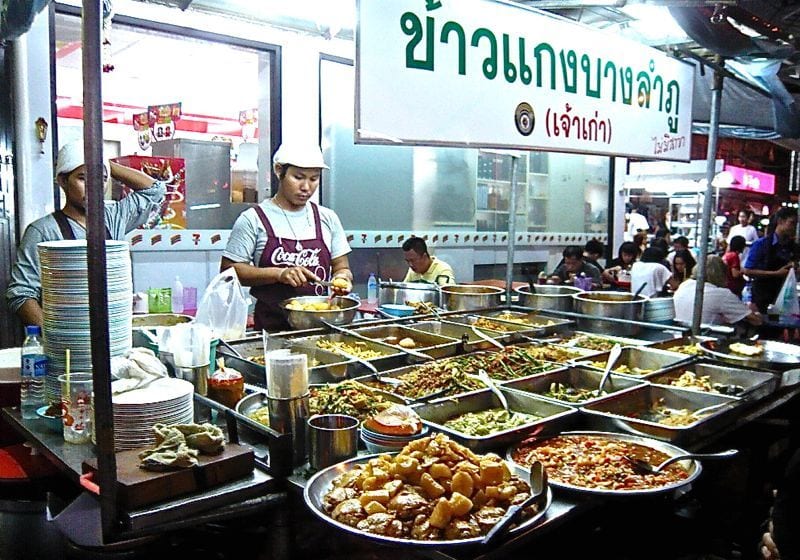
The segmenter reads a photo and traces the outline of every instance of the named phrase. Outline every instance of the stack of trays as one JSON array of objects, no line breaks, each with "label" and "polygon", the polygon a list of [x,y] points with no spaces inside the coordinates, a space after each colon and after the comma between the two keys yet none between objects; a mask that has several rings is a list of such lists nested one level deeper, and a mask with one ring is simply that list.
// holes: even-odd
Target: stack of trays
[{"label": "stack of trays", "polygon": [[122,450],[153,446],[155,442],[155,435],[151,427],[156,423],[171,424],[185,424],[193,422],[193,399],[194,387],[189,381],[171,378],[161,378],[142,388],[115,395],[112,397],[115,449]]},{"label": "stack of trays", "polygon": [[[41,269],[44,350],[48,358],[48,368],[45,386],[45,395],[49,402],[60,401],[60,388],[57,377],[66,371],[66,349],[70,349],[71,355],[70,371],[75,372],[91,372],[91,336],[89,320],[89,298],[87,252],[86,240],[42,242],[38,246]],[[123,355],[131,348],[132,324],[132,286],[131,265],[127,241],[106,241],[106,256],[108,316],[111,357]]]}]

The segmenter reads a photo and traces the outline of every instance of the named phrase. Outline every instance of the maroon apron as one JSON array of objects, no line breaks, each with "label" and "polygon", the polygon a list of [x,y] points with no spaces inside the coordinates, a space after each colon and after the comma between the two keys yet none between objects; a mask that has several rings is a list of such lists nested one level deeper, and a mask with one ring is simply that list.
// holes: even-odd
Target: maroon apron
[{"label": "maroon apron", "polygon": [[[260,268],[273,267],[286,268],[294,266],[302,266],[312,272],[324,281],[329,280],[331,268],[331,254],[323,239],[320,216],[316,204],[309,203],[313,212],[315,229],[315,237],[311,239],[299,240],[277,237],[264,211],[260,206],[256,206],[255,210],[267,232],[267,242],[258,264]],[[250,288],[250,292],[257,300],[254,313],[254,323],[257,330],[264,329],[270,331],[290,329],[280,302],[288,298],[305,295],[327,295],[327,289],[321,286],[307,285],[297,288],[281,283],[275,283]],[[298,240],[303,248],[298,251],[296,247]]]}]

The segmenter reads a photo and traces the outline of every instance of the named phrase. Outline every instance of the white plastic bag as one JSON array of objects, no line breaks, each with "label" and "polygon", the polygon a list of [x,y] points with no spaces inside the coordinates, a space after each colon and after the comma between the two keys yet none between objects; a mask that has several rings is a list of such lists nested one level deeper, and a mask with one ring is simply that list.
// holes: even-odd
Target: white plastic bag
[{"label": "white plastic bag", "polygon": [[220,273],[213,279],[204,292],[198,307],[195,322],[206,325],[211,329],[213,338],[222,338],[226,340],[231,340],[243,337],[246,329],[249,301],[242,288],[235,270],[231,267]]},{"label": "white plastic bag", "polygon": [[783,285],[774,303],[775,312],[781,315],[796,315],[800,314],[800,305],[798,301],[797,282],[794,268],[790,268]]}]

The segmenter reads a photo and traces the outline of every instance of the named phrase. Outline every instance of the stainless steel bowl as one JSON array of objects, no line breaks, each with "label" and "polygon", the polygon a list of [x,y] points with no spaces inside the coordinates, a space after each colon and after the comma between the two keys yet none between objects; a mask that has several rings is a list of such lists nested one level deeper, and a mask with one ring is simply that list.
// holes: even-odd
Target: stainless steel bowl
[{"label": "stainless steel bowl", "polygon": [[[645,305],[648,299],[647,297],[621,292],[585,292],[572,295],[575,313],[604,318],[624,319],[630,321],[642,321]],[[602,332],[608,329],[608,322],[588,320],[578,320],[578,328]],[[614,324],[614,334],[627,335],[635,335],[639,330],[639,326],[634,324]]]},{"label": "stainless steel bowl", "polygon": [[534,290],[531,294],[529,286],[524,286],[514,290],[520,297],[520,305],[536,309],[544,309],[571,312],[573,309],[573,301],[572,296],[583,291],[579,289],[571,286],[547,285],[533,285]]},{"label": "stainless steel bowl", "polygon": [[330,299],[331,304],[339,307],[339,309],[327,310],[297,310],[287,309],[287,305],[294,302],[303,304],[327,302],[329,298],[325,296],[300,296],[281,301],[281,307],[287,315],[288,322],[294,329],[303,330],[324,327],[323,320],[336,325],[348,324],[353,321],[360,302],[352,298],[344,296],[335,296]]},{"label": "stainless steel bowl", "polygon": [[407,302],[429,302],[438,307],[440,304],[440,294],[438,285],[421,282],[381,282],[379,285],[378,299],[380,304],[404,304]]},{"label": "stainless steel bowl", "polygon": [[440,287],[441,295],[441,304],[443,308],[449,311],[467,311],[499,306],[501,302],[500,297],[505,291],[498,287],[475,285],[448,285]]}]

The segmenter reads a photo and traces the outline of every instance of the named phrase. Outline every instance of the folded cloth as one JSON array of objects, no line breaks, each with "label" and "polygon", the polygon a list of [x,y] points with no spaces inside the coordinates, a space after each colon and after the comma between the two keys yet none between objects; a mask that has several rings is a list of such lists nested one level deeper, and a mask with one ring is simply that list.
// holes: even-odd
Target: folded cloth
[{"label": "folded cloth", "polygon": [[124,356],[116,356],[111,359],[111,375],[114,380],[112,384],[112,394],[120,394],[135,389],[144,388],[156,379],[167,376],[167,370],[164,364],[158,359],[153,351],[147,348],[137,348],[130,349]]},{"label": "folded cloth", "polygon": [[224,433],[219,427],[209,423],[199,424],[185,424],[171,426],[181,432],[185,438],[187,445],[194,449],[197,449],[204,454],[210,455],[219,453],[224,446],[225,440]]},{"label": "folded cloth", "polygon": [[199,453],[210,454],[215,454],[220,452],[224,446],[224,434],[220,428],[211,424],[186,424],[169,426],[159,423],[153,426],[156,439],[156,447],[139,453],[140,465],[141,469],[159,471],[182,468],[188,468],[198,464],[197,457]]}]

